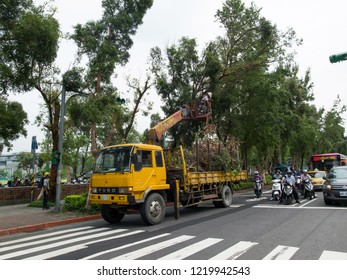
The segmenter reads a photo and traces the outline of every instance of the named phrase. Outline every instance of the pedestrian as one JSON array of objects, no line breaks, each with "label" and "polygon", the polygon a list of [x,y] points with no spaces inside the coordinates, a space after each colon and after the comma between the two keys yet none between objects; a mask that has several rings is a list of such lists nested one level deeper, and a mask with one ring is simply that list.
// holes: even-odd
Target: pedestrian
[{"label": "pedestrian", "polygon": [[40,192],[37,198],[37,200],[40,200],[42,198],[43,194],[43,185],[45,177],[45,172],[44,172],[42,177],[40,179],[37,184],[37,186],[40,190]]},{"label": "pedestrian", "polygon": [[48,209],[49,209],[48,204],[49,188],[49,180],[50,174],[47,172],[44,173],[43,187],[42,185],[43,193],[43,210]]}]

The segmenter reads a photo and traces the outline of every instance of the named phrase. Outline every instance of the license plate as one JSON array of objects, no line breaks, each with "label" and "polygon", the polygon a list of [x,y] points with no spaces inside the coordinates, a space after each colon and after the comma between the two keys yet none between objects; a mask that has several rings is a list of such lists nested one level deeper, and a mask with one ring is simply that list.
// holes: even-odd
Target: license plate
[{"label": "license plate", "polygon": [[108,200],[108,196],[106,195],[102,195],[101,199],[104,200]]},{"label": "license plate", "polygon": [[347,196],[347,191],[341,191],[340,194],[340,196]]}]

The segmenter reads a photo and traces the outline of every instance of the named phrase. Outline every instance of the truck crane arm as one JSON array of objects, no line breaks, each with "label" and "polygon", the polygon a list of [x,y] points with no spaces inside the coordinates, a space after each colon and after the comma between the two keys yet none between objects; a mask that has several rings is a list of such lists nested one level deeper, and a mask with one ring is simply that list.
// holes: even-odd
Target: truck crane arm
[{"label": "truck crane arm", "polygon": [[150,129],[149,133],[149,137],[148,144],[155,144],[159,142],[162,138],[163,134],[178,123],[189,116],[190,114],[190,109],[186,106],[184,107],[173,114]]}]

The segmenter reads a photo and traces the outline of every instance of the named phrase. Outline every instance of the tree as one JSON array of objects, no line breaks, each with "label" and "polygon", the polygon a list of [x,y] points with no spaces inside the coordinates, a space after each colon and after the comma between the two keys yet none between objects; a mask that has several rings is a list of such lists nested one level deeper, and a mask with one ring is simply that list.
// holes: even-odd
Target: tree
[{"label": "tree", "polygon": [[342,153],[346,153],[347,141],[346,137],[344,136],[345,132],[343,120],[342,116],[346,111],[346,105],[339,105],[342,103],[338,95],[331,109],[326,111],[322,119],[321,128],[320,133],[318,137],[317,150],[314,151],[317,153],[338,152]]},{"label": "tree", "polygon": [[23,109],[21,103],[8,101],[4,98],[0,98],[0,113],[1,111],[0,118],[0,155],[2,152],[4,147],[11,148],[11,141],[15,140],[21,135],[26,136],[26,131],[25,126],[28,122],[26,113]]},{"label": "tree", "polygon": [[[129,60],[129,50],[133,43],[131,36],[135,34],[138,27],[141,23],[146,11],[153,5],[153,0],[136,1],[132,0],[105,0],[101,3],[104,10],[101,20],[95,21],[90,21],[83,25],[79,24],[74,27],[74,33],[70,36],[77,44],[79,57],[85,56],[87,59],[87,67],[84,79],[85,88],[87,89],[91,100],[97,104],[102,95],[104,95],[108,92],[107,88],[111,90],[113,96],[116,96],[116,90],[111,88],[111,75],[114,73],[115,65],[123,65]],[[97,148],[97,128],[101,120],[95,119],[91,121],[91,149],[94,156],[96,156]],[[119,113],[113,109],[110,114],[112,117],[110,135],[106,138],[111,139],[115,128],[115,123],[118,122]]]},{"label": "tree", "polygon": [[[157,91],[163,102],[162,110],[167,118],[187,103],[190,104],[194,101],[202,97],[202,93],[211,91],[212,87],[211,76],[215,75],[216,70],[207,51],[200,56],[198,50],[198,45],[195,39],[183,37],[179,40],[178,44],[173,44],[165,49],[164,54],[159,47],[152,48],[150,53],[151,63],[151,70],[155,78],[155,84]],[[169,133],[173,137],[176,142],[180,142],[184,144],[191,145],[191,140],[204,123],[190,122],[184,122],[172,128]]]},{"label": "tree", "polygon": [[[53,65],[57,55],[58,43],[60,36],[59,24],[54,17],[54,9],[50,9],[50,5],[40,6],[35,6],[32,1],[6,1],[2,7],[0,28],[2,28],[0,44],[0,76],[2,95],[11,90],[15,92],[27,92],[31,90],[37,90],[43,98],[47,112],[48,121],[45,121],[45,128],[52,133],[53,150],[58,150],[58,130],[60,106],[59,98],[60,94],[60,80],[56,77],[59,73],[58,69]],[[57,171],[56,166],[52,166],[51,175],[51,200],[55,195],[55,182]]]},{"label": "tree", "polygon": [[[256,145],[262,153],[260,162],[270,149],[262,149],[270,143],[267,137],[271,134],[270,125],[263,130],[263,121],[267,122],[263,113],[270,116],[272,99],[276,85],[273,76],[269,71],[269,65],[275,66],[281,63],[292,60],[292,56],[287,49],[295,44],[300,44],[300,40],[296,39],[295,33],[291,28],[284,32],[279,31],[276,26],[260,15],[260,10],[252,4],[248,9],[240,0],[228,1],[224,2],[222,9],[217,11],[216,18],[224,28],[226,35],[218,37],[207,45],[200,55],[197,50],[197,43],[195,39],[182,38],[177,45],[170,46],[166,49],[164,55],[158,47],[151,50],[152,71],[155,75],[156,87],[164,103],[163,110],[166,116],[170,115],[184,104],[198,97],[200,92],[212,91],[212,102],[213,122],[215,126],[215,132],[221,142],[234,147],[234,153],[240,155],[240,146],[247,162],[247,154]],[[200,131],[198,126],[188,123],[186,127],[173,129],[173,133],[176,138],[186,139],[185,144],[191,144],[192,135]]]},{"label": "tree", "polygon": [[33,171],[34,163],[34,156],[30,153],[26,152],[22,152],[17,155],[18,165],[18,169],[21,169],[25,171],[27,175],[28,174],[33,174],[34,170]]}]

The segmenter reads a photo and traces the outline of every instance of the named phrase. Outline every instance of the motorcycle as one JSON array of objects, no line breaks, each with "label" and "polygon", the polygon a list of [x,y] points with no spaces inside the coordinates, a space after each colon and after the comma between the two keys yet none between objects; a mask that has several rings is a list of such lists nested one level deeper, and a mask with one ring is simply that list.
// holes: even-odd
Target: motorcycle
[{"label": "motorcycle", "polygon": [[262,193],[261,180],[257,179],[255,182],[254,187],[254,192],[257,198],[259,198],[260,197]]},{"label": "motorcycle", "polygon": [[283,203],[286,205],[292,204],[291,203],[294,197],[293,194],[293,186],[287,182],[284,184],[283,191]]},{"label": "motorcycle", "polygon": [[277,202],[280,199],[281,195],[281,180],[279,179],[273,179],[272,182],[273,183],[272,186],[272,199],[276,200]]},{"label": "motorcycle", "polygon": [[304,186],[304,198],[309,198],[311,200],[315,195],[314,196],[314,191],[313,186],[309,179],[305,179],[303,182]]}]

